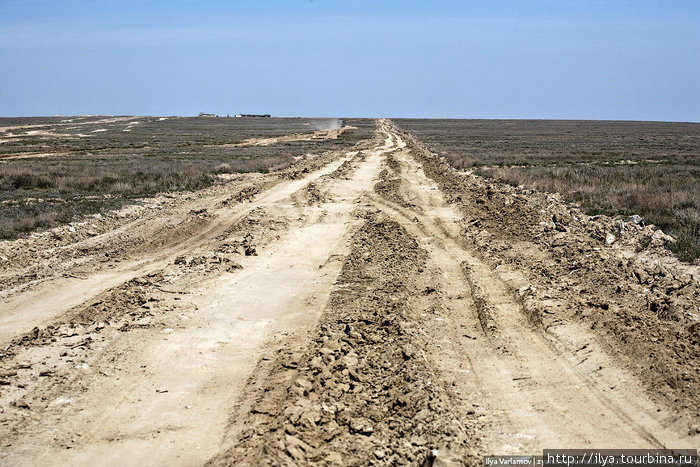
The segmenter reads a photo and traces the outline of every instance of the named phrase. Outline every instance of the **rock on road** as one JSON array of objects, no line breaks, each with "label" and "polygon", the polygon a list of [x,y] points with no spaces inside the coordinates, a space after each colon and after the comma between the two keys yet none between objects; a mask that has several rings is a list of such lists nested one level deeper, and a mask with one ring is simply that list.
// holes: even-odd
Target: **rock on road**
[{"label": "rock on road", "polygon": [[[485,454],[533,454],[544,448],[698,448],[697,407],[692,407],[695,379],[685,380],[686,388],[661,388],[644,379],[641,358],[587,321],[586,306],[614,321],[632,302],[580,301],[588,279],[575,274],[545,279],[535,269],[552,262],[552,253],[531,237],[528,229],[498,225],[499,214],[521,201],[499,190],[478,179],[454,189],[453,173],[388,120],[379,120],[374,138],[360,143],[352,152],[327,153],[313,165],[270,183],[251,178],[244,192],[239,182],[208,190],[137,221],[70,247],[71,256],[85,259],[66,265],[65,273],[31,281],[16,280],[0,294],[0,465],[34,465],[433,465],[479,464]],[[580,248],[590,240],[584,230],[571,228],[557,241]],[[102,245],[119,246],[119,261],[103,261]],[[524,203],[514,224],[528,225],[528,206]],[[699,285],[691,280],[685,289],[690,295]],[[605,250],[631,261],[624,251]],[[667,372],[684,369],[668,365]]]}]

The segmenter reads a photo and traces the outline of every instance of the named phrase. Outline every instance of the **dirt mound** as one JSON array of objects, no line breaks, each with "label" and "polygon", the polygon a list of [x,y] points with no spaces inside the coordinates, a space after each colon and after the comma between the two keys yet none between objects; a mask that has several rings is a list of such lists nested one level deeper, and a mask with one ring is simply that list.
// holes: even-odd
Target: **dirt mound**
[{"label": "dirt mound", "polygon": [[401,167],[399,162],[389,153],[386,160],[386,168],[381,171],[379,175],[379,181],[375,184],[374,189],[375,192],[388,200],[398,204],[401,206],[407,206],[408,204],[401,194],[400,192],[401,182]]},{"label": "dirt mound", "polygon": [[314,182],[307,184],[306,190],[306,194],[307,204],[311,205],[315,205],[323,203],[328,201],[328,197],[326,193],[322,192]]},{"label": "dirt mound", "polygon": [[420,332],[422,318],[407,306],[407,297],[419,293],[420,275],[424,266],[424,254],[413,239],[394,221],[371,217],[354,237],[351,252],[344,265],[337,287],[323,316],[314,341],[299,360],[288,360],[289,355],[283,355],[273,366],[273,371],[293,371],[287,378],[292,382],[281,391],[271,387],[261,393],[243,423],[248,427],[225,455],[215,458],[209,465],[365,465],[377,463],[384,465],[422,465],[437,456],[446,459],[459,452],[461,462],[468,460],[468,434],[451,408],[450,400],[438,382],[436,369],[431,367],[423,351],[426,347]]},{"label": "dirt mound", "polygon": [[27,465],[159,464],[168,465],[481,465],[481,454],[524,454],[557,444],[613,447],[697,446],[700,370],[697,271],[657,255],[658,231],[633,219],[590,218],[554,196],[497,184],[472,174],[457,171],[382,120],[374,137],[347,151],[300,159],[296,169],[282,173],[234,176],[230,183],[171,198],[130,214],[103,233],[91,226],[67,226],[53,238],[27,239],[0,252],[0,279],[14,278],[15,290],[3,290],[0,333],[9,345],[0,347],[0,464]]},{"label": "dirt mound", "polygon": [[329,176],[331,178],[337,179],[346,177],[352,170],[352,165],[350,161],[344,161],[336,170],[332,172]]},{"label": "dirt mound", "polygon": [[463,238],[493,266],[518,271],[525,281],[521,290],[514,290],[534,323],[540,323],[544,329],[552,329],[566,322],[584,322],[600,336],[608,349],[624,362],[644,383],[652,395],[692,419],[700,418],[700,343],[694,330],[699,320],[700,283],[697,268],[688,267],[667,256],[662,248],[663,233],[654,228],[603,216],[589,217],[576,207],[564,203],[559,196],[493,183],[475,175],[457,172],[444,160],[431,153],[408,135],[404,135],[408,146],[428,177],[438,183],[448,202],[457,205],[464,216]]}]

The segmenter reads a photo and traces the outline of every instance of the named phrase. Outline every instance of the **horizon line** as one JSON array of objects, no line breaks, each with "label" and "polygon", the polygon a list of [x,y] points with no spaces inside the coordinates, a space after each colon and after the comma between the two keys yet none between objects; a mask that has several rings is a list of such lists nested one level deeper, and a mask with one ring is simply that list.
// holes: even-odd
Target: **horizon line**
[{"label": "horizon line", "polygon": [[219,115],[209,116],[189,115],[125,114],[56,114],[54,115],[28,115],[0,116],[0,119],[41,118],[76,118],[99,117],[113,117],[160,118],[164,117],[173,118],[275,118],[298,119],[372,119],[421,120],[486,120],[509,121],[543,121],[596,122],[667,123],[677,123],[700,124],[700,120],[652,120],[630,119],[608,118],[539,118],[517,117],[413,117],[398,116],[396,117],[378,116],[277,116],[272,114],[268,117],[236,117],[236,115]]}]

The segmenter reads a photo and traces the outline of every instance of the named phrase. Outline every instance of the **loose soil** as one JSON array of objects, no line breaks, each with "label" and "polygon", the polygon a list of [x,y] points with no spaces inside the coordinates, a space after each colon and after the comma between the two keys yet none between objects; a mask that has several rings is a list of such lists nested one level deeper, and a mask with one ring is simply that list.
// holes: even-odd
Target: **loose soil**
[{"label": "loose soil", "polygon": [[700,342],[698,269],[667,257],[660,232],[607,217],[591,218],[552,195],[513,188],[457,171],[389,121],[379,119],[374,137],[357,143],[352,150],[331,151],[278,173],[235,176],[223,184],[193,193],[172,194],[123,211],[121,215],[0,244],[0,465],[41,465],[480,465],[482,454],[536,454],[544,448],[696,447],[700,445]]}]

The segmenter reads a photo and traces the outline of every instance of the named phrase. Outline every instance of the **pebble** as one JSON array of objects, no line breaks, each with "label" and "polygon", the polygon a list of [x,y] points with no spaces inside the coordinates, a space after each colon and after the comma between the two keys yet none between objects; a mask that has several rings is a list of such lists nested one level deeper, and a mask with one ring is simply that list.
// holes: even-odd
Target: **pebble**
[{"label": "pebble", "polygon": [[625,223],[632,223],[638,225],[644,225],[644,222],[641,216],[640,216],[636,214],[635,215],[629,216],[625,221]]},{"label": "pebble", "polygon": [[364,418],[358,417],[350,420],[349,426],[352,431],[363,434],[368,435],[374,432],[373,427],[370,421]]},{"label": "pebble", "polygon": [[70,397],[59,397],[54,400],[54,404],[59,405],[64,404],[68,404],[73,402],[74,400],[74,398]]}]

